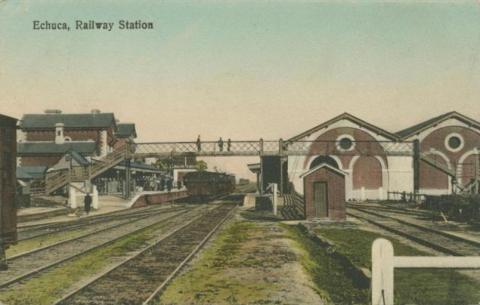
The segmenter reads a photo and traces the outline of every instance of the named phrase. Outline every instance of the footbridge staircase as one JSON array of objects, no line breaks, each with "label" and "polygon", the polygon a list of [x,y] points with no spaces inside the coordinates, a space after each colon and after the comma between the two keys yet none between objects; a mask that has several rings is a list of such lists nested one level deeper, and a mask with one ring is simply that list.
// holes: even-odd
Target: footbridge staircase
[{"label": "footbridge staircase", "polygon": [[440,162],[436,159],[427,154],[420,154],[420,160],[426,163],[436,169],[444,173],[448,176],[452,178],[452,185],[454,193],[473,194],[478,194],[480,191],[480,154],[477,158],[474,171],[475,173],[473,178],[466,184],[461,185],[458,178],[462,175],[458,165],[455,169],[449,167],[443,163]]},{"label": "footbridge staircase", "polygon": [[115,150],[103,157],[95,159],[92,158],[92,162],[87,166],[79,168],[59,170],[50,172],[47,172],[43,186],[39,188],[32,190],[32,194],[37,196],[50,194],[59,189],[71,183],[88,181],[96,177],[115,166],[129,157],[129,145],[125,145],[115,149]]}]

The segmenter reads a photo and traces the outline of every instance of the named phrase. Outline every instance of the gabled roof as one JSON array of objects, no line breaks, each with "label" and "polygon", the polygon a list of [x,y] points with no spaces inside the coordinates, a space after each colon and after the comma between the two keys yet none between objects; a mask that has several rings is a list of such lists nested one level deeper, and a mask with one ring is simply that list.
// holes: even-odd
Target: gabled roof
[{"label": "gabled roof", "polygon": [[9,127],[16,126],[16,124],[18,120],[15,118],[10,117],[5,115],[0,114],[0,126],[3,127]]},{"label": "gabled roof", "polygon": [[322,168],[326,168],[339,174],[343,176],[347,175],[348,173],[332,166],[326,163],[323,163],[303,173],[298,177],[301,178],[302,178],[309,175],[318,170]]},{"label": "gabled roof", "polygon": [[121,123],[117,124],[117,132],[115,133],[116,137],[121,138],[126,138],[131,137],[136,138],[137,136],[135,125],[134,123]]},{"label": "gabled roof", "polygon": [[69,153],[73,160],[75,160],[78,164],[82,166],[86,166],[90,164],[90,162],[84,157],[79,153],[76,151],[70,151]]},{"label": "gabled roof", "polygon": [[95,152],[96,148],[96,143],[92,141],[86,141],[84,142],[67,142],[63,144],[57,144],[50,142],[29,142],[17,143],[17,153],[26,155],[29,154],[64,154],[70,151],[75,151],[79,153],[91,154]]},{"label": "gabled roof", "polygon": [[63,123],[65,128],[107,128],[112,127],[116,128],[115,118],[113,113],[90,113],[74,114],[52,113],[47,113],[45,114],[25,114],[22,118],[19,126],[23,129],[54,129],[56,123]]},{"label": "gabled roof", "polygon": [[430,119],[400,131],[396,133],[399,137],[403,139],[409,137],[414,134],[419,133],[429,128],[442,122],[453,118],[463,122],[468,125],[475,127],[480,130],[480,122],[477,121],[462,114],[455,111],[452,111]]},{"label": "gabled roof", "polygon": [[295,141],[303,138],[336,122],[342,120],[348,120],[360,126],[368,129],[391,140],[398,140],[398,136],[383,129],[369,123],[354,116],[346,112],[342,114],[329,120],[306,131],[302,133],[287,140],[288,141]]}]

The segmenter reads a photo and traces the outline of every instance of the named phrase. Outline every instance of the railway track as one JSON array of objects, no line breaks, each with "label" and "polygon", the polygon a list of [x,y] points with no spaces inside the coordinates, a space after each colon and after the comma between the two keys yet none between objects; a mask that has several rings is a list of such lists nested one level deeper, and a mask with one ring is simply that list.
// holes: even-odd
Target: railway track
[{"label": "railway track", "polygon": [[130,211],[127,213],[108,215],[100,215],[83,218],[76,220],[64,221],[55,223],[36,225],[29,226],[28,228],[20,228],[18,231],[18,241],[22,241],[40,237],[42,236],[79,229],[85,227],[89,227],[96,224],[104,224],[110,222],[121,221],[127,219],[144,217],[160,211],[168,209],[169,208],[161,207],[163,208],[148,209],[137,211]]},{"label": "railway track", "polygon": [[365,209],[350,206],[347,215],[366,221],[385,230],[413,241],[424,246],[445,254],[457,256],[480,255],[480,242],[467,239],[441,231],[410,222],[387,215]]},{"label": "railway track", "polygon": [[[11,256],[7,257],[9,260],[16,259],[22,256],[29,255],[35,252],[42,251],[46,249],[58,246],[62,244],[82,239],[83,238],[109,230],[131,223],[156,215],[160,213],[169,213],[179,211],[185,211],[187,208],[171,208],[173,209],[158,211],[152,211],[148,214],[143,215],[140,217],[122,218],[118,220],[113,220],[92,225],[87,228],[84,228],[83,234],[74,237],[61,240],[54,243],[45,245],[45,246]],[[58,232],[53,232],[53,234]]]},{"label": "railway track", "polygon": [[149,211],[153,211],[158,209],[167,208],[163,205],[156,206],[149,206],[142,208],[132,209],[128,209],[120,210],[102,214],[85,217],[77,218],[69,220],[65,220],[50,222],[32,224],[20,225],[17,227],[18,231],[23,231],[36,230],[46,228],[51,228],[64,227],[69,226],[73,224],[78,224],[107,219],[135,214],[142,213]]},{"label": "railway track", "polygon": [[416,210],[404,208],[395,207],[391,206],[377,205],[367,204],[363,204],[347,203],[347,207],[360,208],[370,209],[374,209],[378,211],[383,211],[396,214],[427,218],[432,218],[432,214],[430,212],[426,211]]},{"label": "railway track", "polygon": [[166,225],[181,223],[192,214],[196,214],[200,210],[204,210],[206,207],[198,207],[191,210],[178,210],[154,213],[148,217],[137,219],[122,225],[109,228],[96,234],[91,234],[64,242],[28,252],[9,259],[9,269],[0,273],[0,288],[4,288],[18,282],[37,275],[58,265],[90,252],[94,250],[108,245],[118,240],[127,236],[157,225],[162,222]]},{"label": "railway track", "polygon": [[211,211],[192,220],[169,234],[141,252],[119,264],[82,287],[74,291],[56,302],[55,305],[107,304],[123,305],[146,304],[153,304],[157,299],[165,287],[188,260],[205,244],[208,239],[231,214],[235,206],[223,204]]}]

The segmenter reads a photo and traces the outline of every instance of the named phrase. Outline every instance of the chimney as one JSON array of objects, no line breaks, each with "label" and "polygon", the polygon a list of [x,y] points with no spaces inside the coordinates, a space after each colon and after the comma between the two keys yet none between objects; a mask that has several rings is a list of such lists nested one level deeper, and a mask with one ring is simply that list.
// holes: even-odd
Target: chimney
[{"label": "chimney", "polygon": [[98,109],[92,109],[91,112],[91,114],[98,114],[102,112]]},{"label": "chimney", "polygon": [[44,110],[44,113],[47,114],[61,114],[62,112],[61,110],[57,109],[48,109]]},{"label": "chimney", "polygon": [[65,142],[64,133],[64,124],[62,123],[56,123],[55,126],[55,144],[62,144]]}]

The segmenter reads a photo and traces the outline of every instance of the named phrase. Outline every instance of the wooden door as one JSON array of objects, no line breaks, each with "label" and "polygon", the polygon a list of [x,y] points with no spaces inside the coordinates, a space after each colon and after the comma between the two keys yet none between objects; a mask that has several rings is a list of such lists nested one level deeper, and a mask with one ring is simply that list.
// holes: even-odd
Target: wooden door
[{"label": "wooden door", "polygon": [[328,217],[328,194],[327,183],[325,182],[314,182],[313,185],[313,204],[315,208],[315,217],[319,218],[323,218]]}]

